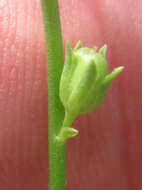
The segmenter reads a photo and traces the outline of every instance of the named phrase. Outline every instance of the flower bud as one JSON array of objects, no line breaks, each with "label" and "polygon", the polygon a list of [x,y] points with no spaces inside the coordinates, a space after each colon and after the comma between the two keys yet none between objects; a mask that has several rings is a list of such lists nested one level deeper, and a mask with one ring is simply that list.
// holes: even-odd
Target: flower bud
[{"label": "flower bud", "polygon": [[75,117],[81,114],[83,114],[94,110],[102,104],[108,88],[112,81],[123,69],[123,67],[119,67],[115,69],[112,73],[108,74],[108,66],[106,58],[107,46],[105,45],[97,52],[95,48],[81,47],[81,42],[78,42],[76,46],[72,51],[72,49],[69,42],[67,42],[66,47],[66,54],[65,63],[62,74],[60,84],[60,90],[59,92],[61,100],[67,113]]}]

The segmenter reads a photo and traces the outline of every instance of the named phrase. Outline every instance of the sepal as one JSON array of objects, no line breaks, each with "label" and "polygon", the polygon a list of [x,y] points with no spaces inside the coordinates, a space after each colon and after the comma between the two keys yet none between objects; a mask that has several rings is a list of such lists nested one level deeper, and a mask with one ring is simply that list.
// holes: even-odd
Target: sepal
[{"label": "sepal", "polygon": [[101,49],[100,47],[99,53],[105,57],[106,57],[107,53],[107,45],[104,45]]},{"label": "sepal", "polygon": [[108,85],[111,84],[112,81],[123,71],[124,67],[122,66],[119,67],[114,69],[111,73],[106,76],[103,83],[104,85]]}]

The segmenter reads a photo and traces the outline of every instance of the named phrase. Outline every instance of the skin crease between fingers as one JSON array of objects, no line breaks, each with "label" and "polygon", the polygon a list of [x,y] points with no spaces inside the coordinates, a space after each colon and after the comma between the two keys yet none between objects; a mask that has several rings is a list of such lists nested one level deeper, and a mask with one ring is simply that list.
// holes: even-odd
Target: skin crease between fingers
[{"label": "skin crease between fingers", "polygon": [[[142,166],[141,162],[142,158],[142,131],[141,127],[142,123],[141,115],[142,95],[142,91],[140,87],[141,71],[141,64],[142,60],[141,56],[142,42],[141,28],[142,18],[141,14],[142,8],[142,4],[141,0],[121,0],[117,1],[109,0],[71,0],[69,1],[59,0],[63,35],[63,41],[70,40],[73,45],[79,40],[82,40],[84,45],[91,47],[95,45],[101,47],[105,42],[108,46],[108,58],[110,71],[116,66],[124,65],[125,69],[111,86],[103,105],[97,111],[81,116],[75,121],[74,125],[80,132],[77,137],[69,141],[68,145],[67,160],[67,190],[92,190],[96,189],[103,190],[142,190]],[[1,0],[0,3],[0,124],[0,189],[7,190],[44,190],[48,189],[48,154],[47,129],[48,125],[47,112],[47,91],[44,36],[40,4],[40,0]]]}]

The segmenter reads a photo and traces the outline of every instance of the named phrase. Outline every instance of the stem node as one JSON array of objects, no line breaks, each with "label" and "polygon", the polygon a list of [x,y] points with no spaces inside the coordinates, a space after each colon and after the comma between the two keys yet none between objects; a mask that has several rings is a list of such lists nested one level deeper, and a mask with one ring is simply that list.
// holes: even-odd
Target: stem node
[{"label": "stem node", "polygon": [[56,136],[56,143],[57,145],[61,145],[66,143],[68,139],[75,137],[78,133],[78,130],[74,129],[75,128],[66,127],[62,127],[59,133],[60,134]]}]

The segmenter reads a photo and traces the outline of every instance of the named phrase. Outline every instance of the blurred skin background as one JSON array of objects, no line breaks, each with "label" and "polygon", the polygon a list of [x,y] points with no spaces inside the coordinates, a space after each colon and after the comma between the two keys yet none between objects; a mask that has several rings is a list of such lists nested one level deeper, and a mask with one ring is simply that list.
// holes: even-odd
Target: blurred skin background
[{"label": "blurred skin background", "polygon": [[[59,0],[63,37],[63,42],[70,40],[73,46],[78,40],[82,40],[83,45],[90,47],[96,46],[101,47],[104,43],[108,45],[108,59],[110,72],[115,67],[122,65],[126,68],[111,86],[103,105],[95,112],[80,116],[75,122],[74,125],[80,132],[77,137],[69,141],[68,145],[67,160],[67,189],[70,190],[129,190],[142,190],[142,184],[142,90],[141,86],[142,76],[142,0],[121,0],[117,1],[111,0]],[[0,0],[0,189],[5,190],[48,190],[48,145],[47,132],[48,128],[47,105],[47,90],[45,56],[45,45],[41,11],[40,0]]]}]

